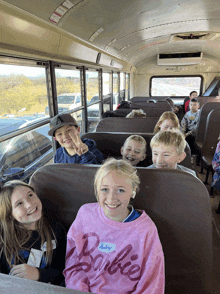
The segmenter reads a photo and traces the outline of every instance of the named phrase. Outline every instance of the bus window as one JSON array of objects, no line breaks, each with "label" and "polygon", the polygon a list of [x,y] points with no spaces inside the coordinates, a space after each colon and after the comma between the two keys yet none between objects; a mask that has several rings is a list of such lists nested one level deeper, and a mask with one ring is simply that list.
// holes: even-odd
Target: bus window
[{"label": "bus window", "polygon": [[125,96],[125,100],[129,100],[130,97],[129,96],[130,80],[128,79],[130,79],[130,75],[128,74],[126,74],[126,81]]},{"label": "bus window", "polygon": [[109,94],[110,95],[105,95],[103,98],[103,110],[104,112],[109,111],[110,111],[110,107],[111,95]]},{"label": "bus window", "polygon": [[0,94],[0,128],[1,126],[0,136],[15,131],[26,122],[39,120],[46,117],[45,114],[45,108],[48,104],[46,77],[46,73],[45,68],[41,67],[4,64],[0,64],[0,85],[1,89]]},{"label": "bus window", "polygon": [[104,73],[102,74],[103,80],[102,78],[103,84],[103,95],[107,95],[110,94],[110,74],[108,73]]},{"label": "bus window", "polygon": [[124,73],[122,72],[120,72],[120,91],[124,90]]},{"label": "bus window", "polygon": [[87,100],[90,101],[94,96],[98,95],[99,91],[98,86],[98,72],[96,71],[88,71],[90,70],[86,71],[86,84],[87,96]]},{"label": "bus window", "polygon": [[113,109],[114,111],[117,107],[119,103],[119,80],[118,73],[113,73]]},{"label": "bus window", "polygon": [[125,81],[126,83],[125,79],[125,75],[124,72],[121,72],[120,75],[120,100],[125,100]]},{"label": "bus window", "polygon": [[11,139],[1,142],[0,147],[0,181],[3,182],[14,179],[20,179],[24,181],[28,182],[31,175],[36,169],[42,166],[52,159],[53,155],[51,137],[47,133],[49,129],[49,125],[45,125],[34,130],[15,137]]},{"label": "bus window", "polygon": [[77,122],[77,123],[80,128],[80,134],[82,134],[83,126],[82,111],[83,110],[80,110],[76,111],[72,113],[71,114]]},{"label": "bus window", "polygon": [[97,103],[99,104],[93,104],[95,105],[88,106],[87,111],[88,118],[87,116],[88,122],[88,132],[93,132],[95,130],[98,123],[100,119],[99,115],[100,111],[99,110],[99,105],[101,104]]},{"label": "bus window", "polygon": [[[76,69],[72,68],[68,69],[60,68],[56,68],[55,71],[56,80],[57,96],[58,109],[58,113],[61,113],[67,111],[72,110],[82,105],[81,98],[80,76],[80,71]],[[49,110],[47,107],[45,110],[45,114],[49,114]]]},{"label": "bus window", "polygon": [[160,77],[155,77],[155,76],[151,78],[150,89],[150,96],[163,96],[167,97],[168,96],[173,98],[178,97],[184,97],[189,96],[190,92],[193,91],[197,91],[197,93],[201,93],[202,81],[202,76],[186,76]]},{"label": "bus window", "polygon": [[[99,97],[98,78],[98,72],[96,71],[86,71],[86,81],[87,99],[88,103],[87,108],[87,116],[88,128],[88,132],[93,132],[95,129],[97,124],[100,119],[100,108]],[[93,102],[94,102],[97,101],[97,103],[93,105],[88,105]]]}]

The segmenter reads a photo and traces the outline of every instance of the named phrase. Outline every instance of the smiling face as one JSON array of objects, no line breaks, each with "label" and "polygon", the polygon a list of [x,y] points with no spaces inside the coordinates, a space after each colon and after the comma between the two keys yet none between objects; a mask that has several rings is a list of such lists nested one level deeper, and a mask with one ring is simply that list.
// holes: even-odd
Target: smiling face
[{"label": "smiling face", "polygon": [[180,163],[185,158],[186,154],[185,152],[180,153],[178,154],[175,146],[169,145],[159,144],[157,145],[152,147],[152,159],[153,163],[156,167],[157,168],[169,168],[176,169],[178,163]]},{"label": "smiling face", "polygon": [[164,131],[171,130],[176,127],[175,126],[175,125],[173,121],[169,119],[165,119],[159,126],[160,127],[160,131]]},{"label": "smiling face", "polygon": [[20,223],[21,223],[29,229],[34,230],[36,227],[36,222],[41,218],[42,214],[42,205],[40,200],[36,194],[29,187],[21,186],[17,186],[11,196],[12,212],[12,216]]},{"label": "smiling face", "polygon": [[100,205],[103,209],[105,216],[112,220],[116,221],[121,222],[127,217],[130,212],[128,208],[129,201],[133,194],[132,181],[125,175],[120,172],[114,170],[107,173],[102,179],[100,189],[98,192],[98,200]]},{"label": "smiling face", "polygon": [[121,149],[121,153],[123,160],[127,161],[128,162],[133,166],[136,166],[139,162],[144,160],[146,156],[143,144],[137,141],[129,139],[124,145]]},{"label": "smiling face", "polygon": [[78,133],[80,133],[80,127],[70,126],[71,125],[67,125],[60,128],[55,131],[55,138],[61,146],[67,149],[73,149],[73,142],[70,136],[70,132],[74,136]]}]

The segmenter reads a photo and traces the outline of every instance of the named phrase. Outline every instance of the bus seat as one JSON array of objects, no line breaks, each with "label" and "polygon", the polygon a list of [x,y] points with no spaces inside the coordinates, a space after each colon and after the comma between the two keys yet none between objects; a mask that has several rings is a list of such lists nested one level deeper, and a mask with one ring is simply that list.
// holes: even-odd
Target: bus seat
[{"label": "bus seat", "polygon": [[[207,172],[206,173],[206,178],[204,183],[208,185],[208,180],[209,172],[211,171],[213,176],[214,172],[212,166],[212,162],[216,147],[218,142],[218,138],[220,133],[220,109],[215,109],[210,112],[207,118],[206,127],[204,137],[204,139],[201,151],[201,173],[203,170],[203,168],[205,168]],[[212,188],[211,195],[213,194],[213,190]]]},{"label": "bus seat", "polygon": [[[141,181],[140,190],[135,198],[133,203],[134,207],[144,210],[150,216],[157,226],[165,257],[166,290],[165,293],[170,294],[176,293],[181,294],[209,294],[213,293],[213,283],[212,279],[213,269],[213,244],[211,207],[208,193],[206,188],[200,180],[190,174],[181,171],[138,168],[138,172]],[[74,220],[79,209],[84,203],[89,203],[97,201],[94,195],[93,180],[98,167],[94,165],[62,164],[52,164],[40,168],[31,177],[30,183],[34,188],[37,194],[42,201],[44,209],[48,217],[61,222],[68,228]]]},{"label": "bus seat", "polygon": [[155,102],[150,103],[148,102],[153,100],[149,100],[146,102],[142,102],[136,101],[131,103],[131,108],[134,109],[141,109],[145,112],[147,117],[158,117],[158,118],[166,111],[172,111],[172,108],[168,102],[164,101],[157,102],[154,100]]},{"label": "bus seat", "polygon": [[134,97],[133,96],[130,100],[131,102],[142,101],[147,101],[152,99],[152,97],[138,96]]},{"label": "bus seat", "polygon": [[198,97],[200,103],[200,107],[202,107],[202,105],[203,105],[210,102],[212,103],[215,102],[219,103],[220,102],[220,98],[216,98],[216,96],[213,97],[209,96],[204,96],[202,97]]},{"label": "bus seat", "polygon": [[109,157],[113,157],[117,159],[121,159],[121,154],[120,150],[124,143],[127,138],[132,135],[139,135],[143,137],[146,141],[147,147],[146,157],[140,164],[141,167],[146,167],[152,164],[151,159],[152,158],[150,144],[151,138],[155,135],[151,133],[115,133],[95,132],[93,133],[88,133],[81,135],[81,139],[85,138],[94,140],[96,142],[98,150],[101,151],[105,158],[105,159]]},{"label": "bus seat", "polygon": [[[146,167],[152,164],[152,154],[150,146],[150,142],[154,134],[150,133],[115,133],[95,132],[93,133],[87,133],[82,135],[81,138],[85,138],[94,140],[96,142],[98,150],[100,150],[104,156],[106,158],[105,159],[109,157],[113,157],[118,159],[121,158],[121,154],[120,150],[124,143],[127,138],[132,135],[139,135],[143,137],[146,141],[147,145],[147,149],[146,156],[145,160],[139,163],[139,166],[144,167]],[[187,142],[187,145],[185,151],[187,156],[185,158],[180,164],[191,169],[192,169],[191,162],[191,151],[189,146]]]},{"label": "bus seat", "polygon": [[124,132],[137,133],[135,132],[144,133],[153,133],[154,129],[155,126],[158,120],[158,117],[154,117],[138,118],[140,117],[134,118],[114,117],[108,117],[99,121],[96,128],[96,132]]},{"label": "bus seat", "polygon": [[218,102],[209,102],[203,105],[202,106],[200,112],[200,117],[198,122],[195,140],[195,146],[197,151],[198,157],[197,163],[198,165],[201,158],[201,152],[204,139],[205,130],[206,126],[206,122],[208,114],[214,109],[220,109],[220,103]]},{"label": "bus seat", "polygon": [[155,96],[151,97],[143,96],[137,96],[133,97],[129,100],[132,102],[140,101],[144,102],[142,101],[147,101],[153,99],[157,101],[157,102],[160,101],[165,101],[163,100],[167,97]]},{"label": "bus seat", "polygon": [[84,292],[53,285],[49,284],[50,283],[45,283],[28,279],[19,278],[14,276],[3,274],[0,273],[0,293],[3,294],[9,293],[12,294],[40,294],[38,293],[47,294],[84,294],[89,292]]},{"label": "bus seat", "polygon": [[125,117],[133,110],[130,108],[120,108],[122,109],[117,109],[113,111],[111,111],[111,116],[108,117]]},{"label": "bus seat", "polygon": [[137,107],[138,109],[139,105],[140,105],[144,107],[155,108],[162,108],[167,109],[164,111],[171,109],[171,108],[172,107],[167,107],[167,103],[168,105],[169,106],[171,105],[166,101],[165,100],[163,101],[159,101],[152,99],[145,101],[137,101],[131,102],[131,106],[134,105],[136,109]]},{"label": "bus seat", "polygon": [[180,162],[180,165],[187,167],[191,169],[192,169],[191,158],[191,150],[189,145],[187,141],[186,144],[185,150],[186,156],[182,162]]}]

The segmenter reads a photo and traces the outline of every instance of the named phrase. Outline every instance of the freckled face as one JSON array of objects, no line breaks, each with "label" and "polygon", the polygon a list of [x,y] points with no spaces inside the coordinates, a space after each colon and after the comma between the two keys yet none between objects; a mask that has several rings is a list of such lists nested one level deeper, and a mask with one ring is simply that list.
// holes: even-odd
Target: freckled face
[{"label": "freckled face", "polygon": [[176,169],[178,163],[180,163],[185,157],[185,152],[178,154],[175,146],[167,145],[169,146],[167,146],[163,144],[159,144],[158,146],[154,146],[152,149],[152,159],[153,163],[156,167],[157,168],[169,168]]},{"label": "freckled face", "polygon": [[159,128],[160,126],[160,131],[164,131],[171,130],[174,128],[175,128],[174,122],[173,121],[169,119],[165,119],[160,125]]},{"label": "freckled face", "polygon": [[36,222],[41,218],[42,214],[42,205],[40,200],[36,194],[28,187],[22,186],[17,186],[12,194],[11,200],[12,206],[12,215],[18,222],[23,224],[28,228],[32,230],[36,229],[35,228]]},{"label": "freckled face", "polygon": [[115,221],[122,222],[126,218],[129,213],[129,209],[127,207],[132,196],[133,191],[132,184],[131,180],[125,175],[119,172],[115,171],[110,171],[107,175],[103,177],[100,188],[98,198],[99,203],[103,210],[106,217]]},{"label": "freckled face", "polygon": [[146,156],[145,154],[144,147],[140,142],[133,140],[128,140],[125,144],[121,149],[121,153],[123,160],[124,160],[128,162],[133,166],[136,166],[139,162],[144,160]]}]

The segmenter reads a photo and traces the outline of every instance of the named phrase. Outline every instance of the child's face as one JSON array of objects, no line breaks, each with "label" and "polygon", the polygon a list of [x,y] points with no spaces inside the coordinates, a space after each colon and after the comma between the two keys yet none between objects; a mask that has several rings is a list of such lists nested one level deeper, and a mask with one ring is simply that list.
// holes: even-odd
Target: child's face
[{"label": "child's face", "polygon": [[173,121],[169,119],[165,119],[160,125],[160,131],[164,131],[173,130],[171,129],[175,128],[174,122]]},{"label": "child's face", "polygon": [[176,169],[178,163],[179,163],[184,159],[186,155],[185,152],[178,154],[175,146],[170,145],[158,144],[158,145],[153,147],[152,150],[152,159],[153,163],[156,167],[157,168],[169,168]]},{"label": "child's face", "polygon": [[71,136],[70,138],[70,133],[74,136],[75,136],[80,133],[80,128],[78,127],[68,125],[60,128],[55,131],[55,138],[59,143],[62,147],[69,149],[69,148],[73,148],[73,144],[74,146]]},{"label": "child's face", "polygon": [[100,191],[98,191],[98,201],[100,205],[103,209],[105,216],[115,221],[122,222],[126,218],[129,213],[128,205],[133,192],[131,180],[125,175],[119,172],[115,171],[111,171],[105,176],[104,176],[101,182]]},{"label": "child's face", "polygon": [[12,194],[11,200],[12,208],[12,215],[18,222],[23,224],[29,229],[34,230],[35,228],[36,222],[41,218],[42,214],[42,205],[40,200],[36,194],[28,187],[22,186],[17,186]]},{"label": "child's face", "polygon": [[121,153],[123,160],[127,161],[128,162],[133,166],[136,166],[139,162],[144,160],[146,156],[144,149],[144,145],[139,142],[134,140],[128,140],[125,144],[121,149]]},{"label": "child's face", "polygon": [[193,112],[197,112],[199,107],[198,102],[190,102],[190,110]]},{"label": "child's face", "polygon": [[193,98],[194,98],[198,97],[198,93],[196,92],[194,92],[189,96],[190,100]]}]

